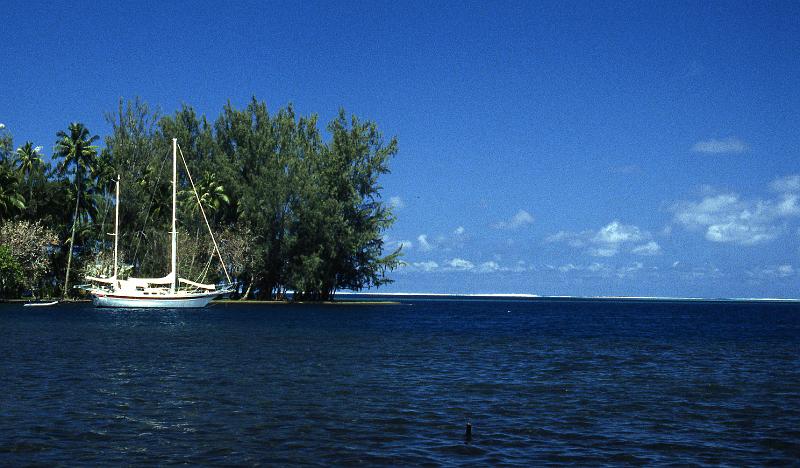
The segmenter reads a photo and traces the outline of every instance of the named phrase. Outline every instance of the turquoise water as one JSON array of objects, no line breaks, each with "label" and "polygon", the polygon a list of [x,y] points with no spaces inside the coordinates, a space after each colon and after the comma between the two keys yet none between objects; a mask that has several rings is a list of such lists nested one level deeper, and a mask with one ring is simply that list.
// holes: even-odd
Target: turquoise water
[{"label": "turquoise water", "polygon": [[[201,310],[98,310],[83,304],[34,309],[0,303],[0,465],[208,464],[424,465],[495,464],[526,466],[554,463],[740,464],[795,464],[800,455],[800,305],[771,303],[503,300],[407,300],[399,305],[217,305]],[[473,424],[473,439],[464,440],[466,422]]]}]

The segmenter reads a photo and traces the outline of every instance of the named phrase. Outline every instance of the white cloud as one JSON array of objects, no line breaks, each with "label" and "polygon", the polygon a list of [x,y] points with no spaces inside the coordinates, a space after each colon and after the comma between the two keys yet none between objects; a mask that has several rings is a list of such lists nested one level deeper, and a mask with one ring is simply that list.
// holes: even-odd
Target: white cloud
[{"label": "white cloud", "polygon": [[684,203],[676,208],[675,220],[678,222],[687,226],[706,226],[711,225],[729,218],[732,212],[738,211],[739,200],[737,195],[732,194],[722,194],[703,198],[700,202],[692,202]]},{"label": "white cloud", "polygon": [[596,257],[611,257],[616,255],[620,250],[615,246],[606,246],[604,247],[593,247],[588,250],[589,255]]},{"label": "white cloud", "polygon": [[800,214],[800,207],[798,204],[798,198],[799,198],[797,194],[785,194],[776,206],[777,215],[782,216],[792,216]]},{"label": "white cloud", "polygon": [[447,265],[454,270],[465,271],[474,269],[474,264],[467,260],[459,258],[454,258],[448,262],[447,261]]},{"label": "white cloud", "polygon": [[472,274],[483,274],[513,271],[527,271],[523,261],[522,266],[514,270],[504,267],[495,261],[487,261],[477,265],[471,261],[461,258],[455,257],[440,264],[432,260],[409,263],[405,262],[401,265],[404,271],[409,272],[468,272]]},{"label": "white cloud", "polygon": [[657,255],[661,253],[661,248],[659,244],[655,241],[651,241],[644,244],[634,247],[630,252],[634,254],[646,256],[650,256]]},{"label": "white cloud", "polygon": [[427,235],[425,234],[420,234],[417,239],[418,244],[421,251],[429,251],[433,249],[433,247],[429,242],[427,239]]},{"label": "white cloud", "polygon": [[450,233],[446,234],[439,234],[434,237],[427,234],[420,234],[417,238],[417,245],[420,251],[427,252],[427,251],[438,250],[444,252],[450,252],[462,248],[468,239],[465,235],[466,231],[463,226],[459,226]]},{"label": "white cloud", "polygon": [[705,238],[710,241],[724,243],[732,243],[744,245],[753,245],[773,240],[778,234],[777,229],[768,226],[752,225],[732,221],[727,223],[710,225],[706,231]]},{"label": "white cloud", "polygon": [[632,276],[632,274],[637,272],[643,269],[644,267],[643,263],[639,262],[634,262],[627,266],[620,267],[617,271],[616,274],[618,277],[623,278],[628,276]]},{"label": "white cloud", "polygon": [[775,265],[753,270],[746,272],[749,276],[763,279],[786,278],[794,275],[795,271],[792,265],[788,264],[783,264],[781,265]]},{"label": "white cloud", "polygon": [[398,242],[398,246],[400,247],[404,250],[409,250],[413,249],[413,242],[409,240],[403,240],[399,241],[396,242]]},{"label": "white cloud", "polygon": [[488,273],[500,271],[502,269],[498,263],[494,261],[483,262],[478,268],[478,271],[482,273]]},{"label": "white cloud", "polygon": [[713,265],[705,265],[703,266],[697,266],[691,267],[688,271],[684,271],[680,272],[684,278],[693,279],[718,278],[724,277],[726,275],[719,268]]},{"label": "white cloud", "polygon": [[713,139],[701,141],[694,144],[691,149],[694,152],[709,154],[740,153],[747,151],[748,147],[744,141],[734,137],[723,139]]},{"label": "white cloud", "polygon": [[1,123],[0,124],[0,130],[4,129],[6,127],[5,124]]},{"label": "white cloud", "polygon": [[566,242],[570,247],[579,248],[585,246],[587,241],[587,237],[590,238],[593,233],[590,231],[584,231],[580,233],[576,233],[567,231],[560,231],[545,238],[545,242]]},{"label": "white cloud", "polygon": [[800,191],[800,175],[791,175],[773,180],[770,184],[770,188],[775,191],[784,193],[791,192],[796,192]]},{"label": "white cloud", "polygon": [[596,272],[605,270],[607,267],[603,264],[595,262],[587,266],[587,270],[592,272]]},{"label": "white cloud", "polygon": [[617,255],[623,246],[629,246],[633,243],[650,240],[651,234],[634,225],[625,225],[615,220],[595,231],[589,230],[577,233],[565,231],[561,231],[546,238],[545,242],[563,242],[574,248],[586,248],[586,253],[595,257],[611,257]]},{"label": "white cloud", "polygon": [[434,261],[421,261],[419,262],[402,262],[400,266],[402,268],[399,270],[401,273],[408,272],[428,272],[426,273],[434,272],[440,268],[439,264]]},{"label": "white cloud", "polygon": [[514,229],[519,228],[526,225],[532,224],[534,220],[533,216],[525,210],[520,209],[513,217],[508,220],[497,222],[492,226],[496,229]]},{"label": "white cloud", "polygon": [[577,265],[570,263],[558,267],[558,270],[562,273],[568,273],[573,271],[578,272],[588,272],[594,274],[599,274],[603,276],[607,275],[609,271],[609,267],[603,263],[594,262],[588,265]]},{"label": "white cloud", "polygon": [[439,264],[434,261],[426,261],[422,262],[416,262],[411,265],[415,268],[422,271],[429,272],[433,271],[439,268]]},{"label": "white cloud", "polygon": [[405,204],[401,197],[397,196],[391,196],[389,200],[389,204],[392,208],[397,209],[401,209],[405,207]]},{"label": "white cloud", "polygon": [[674,212],[674,220],[688,229],[698,229],[705,230],[705,237],[708,241],[744,245],[755,245],[770,241],[778,237],[783,230],[782,223],[785,219],[800,215],[800,198],[796,194],[784,193],[780,198],[769,200],[760,199],[742,200],[737,194],[727,193],[723,194],[710,194],[698,201],[677,203],[671,208]]},{"label": "white cloud", "polygon": [[386,250],[393,251],[401,247],[403,251],[407,251],[413,249],[413,242],[409,240],[389,240],[385,237],[384,239]]},{"label": "white cloud", "polygon": [[523,272],[527,270],[528,268],[526,262],[523,260],[518,260],[515,265],[512,269],[513,272]]},{"label": "white cloud", "polygon": [[643,239],[642,234],[638,227],[631,225],[624,225],[615,220],[599,230],[595,236],[594,241],[598,243],[611,244],[616,244],[624,242],[634,242]]},{"label": "white cloud", "polygon": [[583,269],[571,263],[567,264],[559,267],[558,270],[563,273],[567,273],[574,270],[578,270]]},{"label": "white cloud", "polygon": [[34,152],[37,153],[42,151],[43,147],[41,145],[34,147]]}]

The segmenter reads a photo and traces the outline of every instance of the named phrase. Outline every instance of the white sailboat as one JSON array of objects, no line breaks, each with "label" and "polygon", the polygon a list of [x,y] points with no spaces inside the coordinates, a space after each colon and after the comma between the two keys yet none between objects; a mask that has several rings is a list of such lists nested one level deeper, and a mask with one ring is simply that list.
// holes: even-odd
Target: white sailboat
[{"label": "white sailboat", "polygon": [[176,212],[177,190],[177,139],[173,139],[172,217],[171,246],[171,270],[166,276],[159,278],[134,278],[118,279],[119,195],[120,185],[119,177],[116,186],[116,200],[114,240],[114,271],[113,276],[106,278],[87,276],[86,280],[99,285],[87,285],[82,287],[91,294],[94,305],[100,307],[139,308],[198,308],[206,306],[215,297],[232,292],[231,281],[197,193],[187,167],[187,173],[213,242],[215,251],[221,262],[229,285],[219,288],[215,285],[195,282],[179,277],[177,269],[177,243]]}]

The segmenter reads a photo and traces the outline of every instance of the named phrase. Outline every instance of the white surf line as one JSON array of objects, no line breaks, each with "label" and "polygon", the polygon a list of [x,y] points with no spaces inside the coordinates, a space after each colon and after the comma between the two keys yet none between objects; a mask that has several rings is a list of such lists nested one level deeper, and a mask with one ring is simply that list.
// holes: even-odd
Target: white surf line
[{"label": "white surf line", "polygon": [[616,300],[688,301],[726,301],[749,302],[800,302],[800,298],[773,298],[769,297],[757,298],[721,297],[717,298],[709,297],[652,296],[596,296],[542,295],[522,293],[427,293],[392,292],[379,293],[375,292],[341,292],[339,294],[359,296],[424,297],[482,298],[532,298],[547,299]]}]

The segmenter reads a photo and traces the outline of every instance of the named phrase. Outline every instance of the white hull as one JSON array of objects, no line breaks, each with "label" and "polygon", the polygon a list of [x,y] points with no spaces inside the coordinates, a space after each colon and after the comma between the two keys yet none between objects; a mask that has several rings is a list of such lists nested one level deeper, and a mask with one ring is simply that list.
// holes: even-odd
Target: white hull
[{"label": "white hull", "polygon": [[224,293],[224,292],[216,292],[197,294],[177,294],[173,296],[151,297],[144,297],[128,296],[111,293],[92,293],[93,304],[98,307],[129,308],[200,308],[204,307],[214,298]]},{"label": "white hull", "polygon": [[[176,222],[177,178],[177,139],[173,138],[172,200],[171,269],[166,276],[159,278],[134,278],[120,279],[118,265],[119,209],[120,177],[117,178],[115,212],[114,243],[114,268],[112,277],[102,277],[86,276],[87,281],[104,284],[100,287],[82,287],[91,294],[94,305],[98,307],[131,308],[204,308],[213,298],[232,292],[230,287],[219,289],[213,284],[204,284],[179,277],[177,269],[177,226]],[[187,165],[181,154],[188,178],[214,245],[215,252],[219,258],[229,285],[231,281],[215,239]],[[185,284],[188,289],[181,289]]]}]

